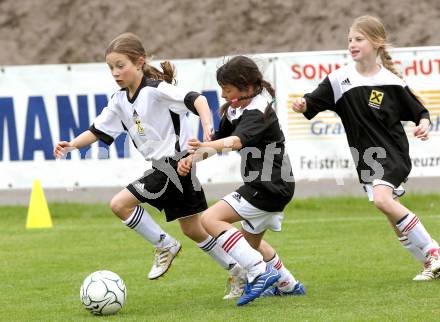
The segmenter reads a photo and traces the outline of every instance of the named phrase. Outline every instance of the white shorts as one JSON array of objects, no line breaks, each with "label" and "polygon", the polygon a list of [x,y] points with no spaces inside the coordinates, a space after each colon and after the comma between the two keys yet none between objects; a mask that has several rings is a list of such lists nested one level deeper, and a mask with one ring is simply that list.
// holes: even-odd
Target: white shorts
[{"label": "white shorts", "polygon": [[400,197],[404,195],[405,191],[404,187],[400,184],[397,188],[392,184],[386,181],[382,180],[375,179],[371,184],[364,184],[364,189],[367,194],[369,201],[374,202],[373,187],[380,185],[384,185],[393,188],[393,197],[394,199]]},{"label": "white shorts", "polygon": [[258,234],[268,229],[275,231],[281,231],[281,224],[284,216],[284,212],[270,212],[262,210],[257,208],[252,205],[247,201],[237,192],[232,192],[221,199],[226,202],[236,211],[239,216],[243,218],[241,222],[242,228],[246,231],[253,234]]}]

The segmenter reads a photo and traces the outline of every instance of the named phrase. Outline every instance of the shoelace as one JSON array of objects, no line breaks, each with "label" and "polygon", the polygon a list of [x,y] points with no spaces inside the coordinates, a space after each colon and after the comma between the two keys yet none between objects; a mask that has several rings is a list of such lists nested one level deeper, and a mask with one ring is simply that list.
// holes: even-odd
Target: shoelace
[{"label": "shoelace", "polygon": [[171,247],[168,247],[164,248],[157,248],[155,252],[155,266],[160,266],[161,263],[163,258],[167,259],[167,255]]}]

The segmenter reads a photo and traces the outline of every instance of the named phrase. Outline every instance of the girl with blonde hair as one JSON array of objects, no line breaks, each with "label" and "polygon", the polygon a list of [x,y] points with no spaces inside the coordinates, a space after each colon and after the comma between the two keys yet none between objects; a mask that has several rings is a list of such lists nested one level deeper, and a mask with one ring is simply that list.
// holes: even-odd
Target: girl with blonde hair
[{"label": "girl with blonde hair", "polygon": [[423,266],[422,271],[413,280],[431,280],[437,277],[440,270],[439,245],[431,237],[417,216],[397,200],[405,191],[402,185],[406,181],[411,169],[411,160],[409,154],[409,144],[401,121],[413,121],[416,125],[413,131],[415,137],[426,141],[429,137],[430,116],[427,109],[408,87],[395,67],[388,51],[387,34],[383,24],[378,18],[370,16],[361,16],[354,20],[348,35],[348,46],[353,62],[329,74],[313,92],[294,100],[293,111],[303,113],[307,119],[311,119],[320,112],[326,110],[334,111],[341,119],[345,129],[348,141],[356,166],[358,176],[369,198],[380,211],[384,213],[395,231],[401,243]]}]

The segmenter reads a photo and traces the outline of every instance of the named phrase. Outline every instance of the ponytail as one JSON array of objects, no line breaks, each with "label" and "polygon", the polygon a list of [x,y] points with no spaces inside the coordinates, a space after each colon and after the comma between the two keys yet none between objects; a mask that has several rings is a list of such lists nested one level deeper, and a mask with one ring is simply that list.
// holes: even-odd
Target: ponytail
[{"label": "ponytail", "polygon": [[386,68],[394,74],[400,78],[403,79],[403,77],[401,73],[397,70],[392,60],[392,58],[386,48],[382,47],[378,49],[379,55],[383,65]]},{"label": "ponytail", "polygon": [[[137,35],[128,32],[120,35],[113,39],[106,49],[105,54],[105,58],[110,53],[114,52],[126,55],[130,60],[133,64],[137,64],[140,57],[143,57],[146,61],[148,56],[144,48],[140,39]],[[171,84],[175,84],[175,68],[169,61],[165,61],[160,64],[163,71],[161,72],[156,68],[144,62],[143,71],[144,75],[150,78],[158,80],[163,80]]]},{"label": "ponytail", "polygon": [[157,80],[162,80],[168,82],[166,83],[174,84],[176,83],[175,76],[175,69],[173,65],[168,61],[164,61],[160,63],[160,64],[163,71],[162,72],[153,66],[149,65],[150,64],[145,63],[143,67],[143,71],[144,75],[150,78]]},{"label": "ponytail", "polygon": [[272,109],[275,102],[276,96],[275,90],[274,89],[271,84],[263,79],[262,82],[262,87],[265,88],[272,98],[271,102],[269,103],[265,110],[264,115],[265,119],[267,117],[270,111],[270,109]]},{"label": "ponytail", "polygon": [[[403,80],[403,76],[402,75],[396,68],[391,56],[387,50],[383,47],[382,47],[378,50],[380,58],[384,67]],[[414,96],[419,102],[420,104],[425,105],[425,103],[421,97],[410,88],[409,88],[411,92]]]}]

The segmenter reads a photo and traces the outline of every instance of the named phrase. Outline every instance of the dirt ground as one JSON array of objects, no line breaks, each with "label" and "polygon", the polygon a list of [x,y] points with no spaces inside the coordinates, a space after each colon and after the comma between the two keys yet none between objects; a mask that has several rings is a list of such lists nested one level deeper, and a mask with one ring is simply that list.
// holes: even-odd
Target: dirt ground
[{"label": "dirt ground", "polygon": [[376,15],[382,18],[390,34],[390,40],[395,47],[440,45],[440,0],[375,0],[367,1],[345,0],[222,0],[139,0],[135,1],[99,0],[0,0],[0,65],[100,62],[104,60],[103,53],[109,41],[122,32],[129,31],[136,33],[141,37],[147,50],[157,59],[195,58],[254,53],[346,49],[347,29],[355,17],[366,14]]}]

